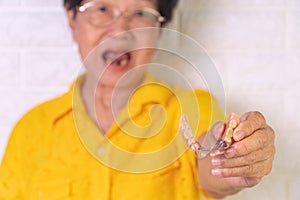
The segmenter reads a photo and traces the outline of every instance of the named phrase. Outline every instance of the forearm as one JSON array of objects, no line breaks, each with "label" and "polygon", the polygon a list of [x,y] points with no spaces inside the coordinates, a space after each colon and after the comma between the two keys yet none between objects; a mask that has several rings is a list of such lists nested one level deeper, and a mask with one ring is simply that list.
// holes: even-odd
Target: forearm
[{"label": "forearm", "polygon": [[[197,160],[198,175],[200,187],[210,196],[214,198],[223,198],[229,195],[230,195],[234,194],[238,192],[243,188],[239,187],[235,187],[228,183],[228,181],[224,178],[222,178],[218,176],[214,176],[212,173],[213,167],[214,169],[212,162],[212,157],[208,154],[205,158]],[[201,135],[199,139],[200,142],[202,143],[205,137],[206,133],[202,135]]]},{"label": "forearm", "polygon": [[243,188],[234,187],[225,180],[227,179],[217,177],[217,176],[212,175],[211,171],[213,167],[211,161],[212,157],[208,156],[206,158],[202,159],[198,159],[198,172],[199,182],[202,189],[210,196],[214,198],[222,198],[226,196],[234,194],[240,191]]},{"label": "forearm", "polygon": [[[231,144],[229,149],[225,150],[223,154],[217,155],[213,158],[214,162],[212,164],[212,159],[209,155],[204,159],[198,161],[198,167],[199,181],[200,185],[206,193],[215,198],[221,198],[236,193],[244,188],[252,187],[258,184],[264,176],[271,172],[275,151],[274,140],[275,135],[273,129],[267,125],[263,116],[257,112],[250,112],[244,114],[240,119],[239,125],[235,128],[232,136],[235,142]],[[206,134],[203,134],[199,139],[200,145]],[[214,168],[214,173],[211,172]],[[211,129],[213,131],[219,131]]]}]

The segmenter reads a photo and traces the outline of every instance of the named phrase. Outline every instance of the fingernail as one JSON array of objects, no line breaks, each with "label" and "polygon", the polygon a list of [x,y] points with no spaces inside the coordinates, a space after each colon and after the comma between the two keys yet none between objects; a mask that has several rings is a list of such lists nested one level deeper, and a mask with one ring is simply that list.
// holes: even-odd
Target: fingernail
[{"label": "fingernail", "polygon": [[218,155],[224,154],[224,151],[222,150],[216,150],[210,153],[211,158],[212,157],[214,157]]},{"label": "fingernail", "polygon": [[221,174],[221,169],[212,169],[211,171],[212,175],[216,176],[220,176]]},{"label": "fingernail", "polygon": [[221,166],[222,162],[222,160],[217,158],[213,158],[212,161],[212,165],[215,166]]},{"label": "fingernail", "polygon": [[231,158],[235,156],[235,149],[232,147],[228,149],[225,151],[225,154],[226,158]]}]

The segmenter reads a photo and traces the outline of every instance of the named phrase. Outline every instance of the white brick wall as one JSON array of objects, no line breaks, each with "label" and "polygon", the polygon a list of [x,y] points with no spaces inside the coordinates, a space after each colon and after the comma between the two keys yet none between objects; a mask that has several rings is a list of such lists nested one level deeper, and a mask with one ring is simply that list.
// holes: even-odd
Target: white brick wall
[{"label": "white brick wall", "polygon": [[[292,200],[300,198],[300,193],[297,187],[300,183],[300,155],[298,149],[300,138],[300,128],[298,116],[300,112],[300,75],[300,0],[181,0],[180,6],[176,15],[176,20],[172,26],[194,38],[205,47],[215,62],[223,80],[227,98],[227,109],[239,113],[251,110],[261,110],[275,130],[277,135],[276,140],[277,150],[273,172],[258,186],[249,190],[245,190],[238,195],[227,199],[261,199]],[[66,90],[78,71],[79,67],[78,57],[74,50],[71,38],[62,7],[62,0],[49,1],[33,0],[0,0],[0,91],[3,95],[0,101],[0,155],[2,154],[9,134],[13,125],[24,112],[38,103],[55,96]]]},{"label": "white brick wall", "polygon": [[0,91],[3,95],[0,101],[1,106],[0,113],[0,131],[1,135],[0,142],[0,156],[1,158],[6,145],[6,142],[13,126],[20,117],[28,110],[35,105],[60,94],[68,89],[70,84],[77,74],[79,69],[79,58],[73,46],[72,39],[67,24],[64,11],[62,7],[62,0],[51,1],[29,0],[0,0],[0,51],[1,55],[0,60]]},{"label": "white brick wall", "polygon": [[181,8],[179,14],[179,30],[193,37],[208,50],[222,76],[227,98],[227,110],[239,113],[250,110],[259,110],[265,114],[268,122],[273,126],[277,135],[276,139],[277,151],[273,171],[261,184],[253,189],[245,190],[236,196],[226,199],[285,199],[291,200],[300,198],[300,194],[296,187],[300,180],[300,156],[298,150],[299,133],[300,129],[298,115],[300,107],[298,103],[300,99],[300,67],[300,47],[299,43],[300,37],[300,15],[300,0],[262,0],[258,1],[210,0],[186,0],[181,2]]}]

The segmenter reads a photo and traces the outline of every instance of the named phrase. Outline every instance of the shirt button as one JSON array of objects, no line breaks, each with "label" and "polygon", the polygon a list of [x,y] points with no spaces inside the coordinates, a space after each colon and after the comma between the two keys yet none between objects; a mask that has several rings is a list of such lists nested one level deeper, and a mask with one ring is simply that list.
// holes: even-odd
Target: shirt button
[{"label": "shirt button", "polygon": [[99,156],[103,156],[105,154],[105,150],[104,147],[102,147],[98,149],[98,154]]}]

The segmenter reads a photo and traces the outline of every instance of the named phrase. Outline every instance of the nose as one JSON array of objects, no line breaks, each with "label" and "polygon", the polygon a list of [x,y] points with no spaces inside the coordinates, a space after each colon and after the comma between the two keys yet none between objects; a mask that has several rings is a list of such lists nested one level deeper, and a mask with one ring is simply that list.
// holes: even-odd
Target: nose
[{"label": "nose", "polygon": [[117,36],[118,39],[131,41],[134,37],[129,24],[130,24],[130,20],[129,19],[126,15],[127,14],[123,13],[116,17],[114,22],[110,25],[110,31],[109,35],[112,36]]},{"label": "nose", "polygon": [[122,14],[120,15],[116,18],[114,23],[112,25],[116,31],[121,32],[128,31],[129,29],[129,21],[128,17],[124,14]]},{"label": "nose", "polygon": [[128,24],[127,17],[119,16],[119,17],[115,19],[114,23],[111,24],[109,30],[109,36],[114,38],[114,41],[128,41],[126,42],[132,41],[134,37],[132,31],[131,32]]}]

